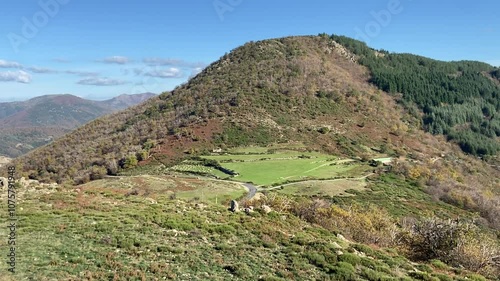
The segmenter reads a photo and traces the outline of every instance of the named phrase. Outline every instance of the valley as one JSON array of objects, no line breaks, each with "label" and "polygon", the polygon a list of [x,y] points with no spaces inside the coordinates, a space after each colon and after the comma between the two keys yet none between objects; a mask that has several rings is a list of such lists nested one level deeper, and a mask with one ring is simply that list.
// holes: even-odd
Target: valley
[{"label": "valley", "polygon": [[14,158],[22,155],[38,147],[45,145],[77,128],[82,125],[101,116],[125,109],[143,102],[156,95],[150,93],[127,95],[122,95],[108,100],[100,101],[87,100],[73,95],[49,95],[37,97],[26,101],[0,103],[0,155]]}]

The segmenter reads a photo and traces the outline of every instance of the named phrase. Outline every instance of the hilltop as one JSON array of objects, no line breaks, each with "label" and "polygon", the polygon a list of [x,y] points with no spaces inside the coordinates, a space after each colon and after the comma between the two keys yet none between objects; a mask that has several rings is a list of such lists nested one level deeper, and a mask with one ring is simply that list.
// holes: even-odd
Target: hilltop
[{"label": "hilltop", "polygon": [[127,95],[123,95],[104,101],[98,101],[88,100],[75,96],[67,94],[63,95],[51,95],[41,96],[25,101],[0,103],[0,131],[1,135],[0,140],[0,155],[5,155],[11,157],[16,157],[34,149],[38,147],[46,144],[80,126],[103,115],[118,111],[140,103],[156,95],[153,94],[144,93],[145,94]]}]

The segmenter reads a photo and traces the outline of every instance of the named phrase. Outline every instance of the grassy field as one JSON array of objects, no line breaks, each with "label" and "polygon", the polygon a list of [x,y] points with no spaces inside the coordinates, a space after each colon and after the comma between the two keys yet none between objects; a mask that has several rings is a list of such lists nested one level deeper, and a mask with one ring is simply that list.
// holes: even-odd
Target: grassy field
[{"label": "grassy field", "polygon": [[212,180],[202,180],[192,177],[156,176],[146,176],[122,177],[113,177],[91,182],[81,186],[79,188],[96,193],[102,193],[106,194],[111,193],[121,194],[124,196],[128,196],[132,194],[139,196],[150,198],[154,200],[159,197],[166,196],[187,200],[196,200],[200,202],[211,203],[224,203],[232,199],[238,198],[243,196],[247,193],[246,189],[237,183]]},{"label": "grassy field", "polygon": [[233,179],[245,182],[253,182],[254,184],[266,186],[275,185],[282,183],[312,179],[330,179],[340,177],[359,177],[365,174],[373,168],[366,165],[358,163],[349,159],[343,159],[330,155],[314,152],[305,152],[283,149],[274,153],[258,154],[227,155],[204,156],[204,158],[216,160],[225,168],[238,172],[240,175]]},{"label": "grassy field", "polygon": [[185,164],[180,164],[172,167],[167,170],[174,171],[183,173],[187,173],[204,174],[211,175],[220,178],[225,178],[230,176],[212,167],[208,167],[199,165]]},{"label": "grassy field", "polygon": [[334,161],[330,161],[315,159],[298,159],[294,160],[273,160],[252,162],[236,163],[224,163],[224,167],[237,171],[240,175],[236,179],[240,181],[249,181],[259,185],[268,185],[279,184],[284,182],[311,179],[326,179],[336,177],[344,176],[356,167],[355,165],[340,165],[330,166]]},{"label": "grassy field", "polygon": [[365,190],[367,184],[365,179],[339,179],[337,180],[317,181],[317,180],[301,182],[284,185],[283,184],[283,188],[276,189],[277,192],[284,194],[292,195],[309,196],[353,196],[353,194],[345,191],[361,191]]}]

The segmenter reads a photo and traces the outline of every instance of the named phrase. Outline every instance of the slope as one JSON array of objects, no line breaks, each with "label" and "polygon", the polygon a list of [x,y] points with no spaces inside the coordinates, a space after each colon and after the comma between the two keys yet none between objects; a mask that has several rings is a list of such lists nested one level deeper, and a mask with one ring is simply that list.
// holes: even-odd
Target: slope
[{"label": "slope", "polygon": [[443,62],[411,54],[390,53],[386,51],[377,51],[368,47],[364,43],[346,37],[332,35],[332,39],[338,41],[355,54],[358,61],[369,68],[372,74],[371,82],[383,90],[394,94],[401,93],[403,103],[408,107],[418,107],[424,114],[422,119],[425,129],[434,134],[444,134],[451,140],[456,141],[465,152],[480,156],[491,155],[496,155],[500,148],[498,140],[500,136],[500,88],[498,83],[499,69],[485,63],[472,61]]},{"label": "slope", "polygon": [[142,102],[147,99],[153,96],[153,94],[141,94],[139,95],[122,95],[106,101],[97,101],[87,100],[71,95],[50,95],[37,97],[23,102],[1,103],[0,107],[2,114],[0,121],[0,130],[1,134],[0,141],[0,154],[13,157],[18,156],[42,145],[46,144],[55,138],[59,137],[75,128],[84,124],[102,115],[124,109]]},{"label": "slope", "polygon": [[442,137],[430,135],[420,130],[421,120],[397,104],[397,99],[369,83],[371,76],[368,69],[355,62],[352,53],[331,38],[323,36],[310,36],[275,39],[248,43],[225,55],[187,83],[131,109],[101,118],[82,127],[70,134],[13,162],[22,176],[47,181],[82,183],[108,175],[113,175],[137,165],[170,165],[193,154],[205,153],[217,147],[230,147],[254,144],[263,145],[280,142],[299,141],[312,150],[365,159],[376,150],[403,160],[395,167],[400,173],[429,187],[429,192],[434,192],[436,198],[477,211],[496,227],[500,227],[498,200],[498,168],[461,153],[456,145],[446,142]]}]

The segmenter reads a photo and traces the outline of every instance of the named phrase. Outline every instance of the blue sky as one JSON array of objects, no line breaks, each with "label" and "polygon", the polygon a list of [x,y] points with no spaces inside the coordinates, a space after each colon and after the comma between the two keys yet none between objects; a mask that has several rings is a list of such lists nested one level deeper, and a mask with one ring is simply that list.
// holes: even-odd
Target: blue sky
[{"label": "blue sky", "polygon": [[186,81],[207,65],[245,42],[294,35],[314,35],[325,32],[339,34],[361,39],[373,47],[396,52],[414,53],[442,60],[477,60],[500,66],[500,1],[494,0],[475,1],[455,0],[432,1],[428,0],[355,0],[345,1],[321,0],[315,1],[269,0],[36,0],[3,0],[0,12],[0,101],[22,100],[39,95],[68,93],[91,99],[104,100],[124,93],[159,92],[169,90]]}]

